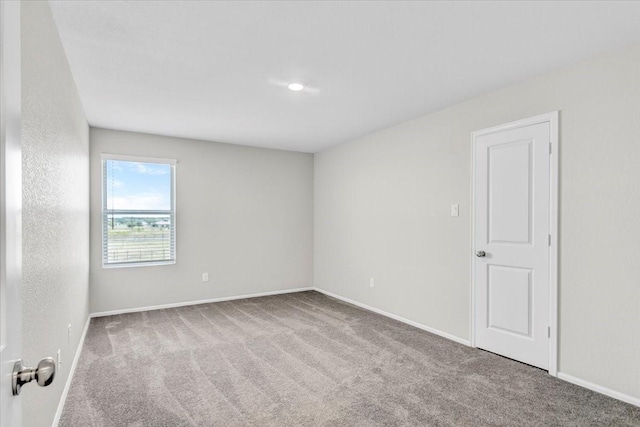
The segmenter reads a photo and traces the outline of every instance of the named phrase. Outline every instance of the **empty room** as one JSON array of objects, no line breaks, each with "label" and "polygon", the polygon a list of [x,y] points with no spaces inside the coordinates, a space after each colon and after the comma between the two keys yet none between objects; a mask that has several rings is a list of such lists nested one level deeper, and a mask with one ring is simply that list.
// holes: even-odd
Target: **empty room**
[{"label": "empty room", "polygon": [[49,1],[1,0],[0,5],[1,158],[0,163],[0,427],[355,426],[640,426],[640,1]]}]

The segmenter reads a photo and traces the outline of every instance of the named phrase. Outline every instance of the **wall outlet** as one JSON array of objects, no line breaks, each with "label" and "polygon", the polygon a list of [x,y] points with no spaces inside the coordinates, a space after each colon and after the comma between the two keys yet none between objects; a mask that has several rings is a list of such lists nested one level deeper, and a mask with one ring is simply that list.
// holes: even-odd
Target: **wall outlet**
[{"label": "wall outlet", "polygon": [[458,204],[455,204],[451,205],[451,216],[454,217],[458,217],[459,215],[459,206]]},{"label": "wall outlet", "polygon": [[202,281],[204,282],[208,282],[209,280],[209,274],[207,273],[203,273],[202,276]]},{"label": "wall outlet", "polygon": [[375,281],[373,277],[371,277],[369,281],[369,285],[372,289],[375,285]]},{"label": "wall outlet", "polygon": [[61,349],[58,349],[56,358],[57,364],[58,369],[60,369],[62,364],[61,355]]}]

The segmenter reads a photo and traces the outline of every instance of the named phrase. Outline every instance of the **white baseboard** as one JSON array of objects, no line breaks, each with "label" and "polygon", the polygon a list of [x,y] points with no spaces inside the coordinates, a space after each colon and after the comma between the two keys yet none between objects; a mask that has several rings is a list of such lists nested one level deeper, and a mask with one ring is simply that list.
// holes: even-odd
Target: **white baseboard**
[{"label": "white baseboard", "polygon": [[304,288],[288,289],[284,290],[274,291],[233,296],[183,302],[141,307],[117,310],[98,312],[90,314],[92,318],[131,313],[179,307],[194,305],[243,299],[260,297],[284,294],[315,290],[311,287],[306,287]]},{"label": "white baseboard", "polygon": [[66,400],[72,381],[83,347],[84,343],[87,333],[91,318],[91,314],[87,318],[81,337],[77,347],[75,355],[63,390],[53,422],[52,427],[57,427],[59,423],[64,407]]},{"label": "white baseboard", "polygon": [[416,322],[402,317],[367,305],[341,296],[316,287],[314,287],[313,290],[354,305],[359,307],[393,319],[407,324],[445,338],[470,347],[470,341],[456,336]]},{"label": "white baseboard", "polygon": [[570,375],[566,374],[562,372],[558,372],[558,378],[571,383],[591,390],[638,407],[640,407],[640,399],[596,384],[592,383]]}]

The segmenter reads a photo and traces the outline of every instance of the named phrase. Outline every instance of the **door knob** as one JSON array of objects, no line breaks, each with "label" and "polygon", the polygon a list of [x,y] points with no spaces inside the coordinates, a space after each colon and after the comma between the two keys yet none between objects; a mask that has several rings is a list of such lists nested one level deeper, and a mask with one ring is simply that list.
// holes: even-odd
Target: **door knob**
[{"label": "door knob", "polygon": [[486,256],[486,252],[481,250],[476,252],[476,256],[481,258]]},{"label": "door knob", "polygon": [[19,395],[23,385],[32,381],[35,380],[39,386],[45,387],[51,384],[54,380],[56,368],[56,363],[53,358],[48,357],[41,360],[38,364],[37,368],[33,368],[25,367],[21,359],[14,364],[12,384],[13,395]]}]

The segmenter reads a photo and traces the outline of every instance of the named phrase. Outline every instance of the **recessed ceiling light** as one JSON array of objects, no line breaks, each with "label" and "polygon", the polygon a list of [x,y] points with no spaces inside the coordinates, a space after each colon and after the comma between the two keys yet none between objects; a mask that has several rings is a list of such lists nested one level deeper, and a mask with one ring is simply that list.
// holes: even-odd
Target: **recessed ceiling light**
[{"label": "recessed ceiling light", "polygon": [[291,83],[288,85],[288,89],[289,89],[292,91],[300,91],[304,89],[304,85],[300,83]]}]

